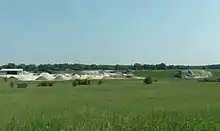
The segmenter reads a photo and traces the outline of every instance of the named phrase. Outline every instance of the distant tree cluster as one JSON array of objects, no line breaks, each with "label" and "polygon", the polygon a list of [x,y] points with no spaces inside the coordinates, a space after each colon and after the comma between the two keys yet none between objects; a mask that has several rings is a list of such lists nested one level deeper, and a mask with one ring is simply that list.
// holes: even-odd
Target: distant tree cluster
[{"label": "distant tree cluster", "polygon": [[83,64],[70,64],[66,63],[62,64],[42,64],[38,65],[32,64],[27,64],[29,65],[23,64],[17,65],[13,63],[7,63],[9,64],[0,66],[0,68],[21,68],[27,71],[36,72],[48,72],[50,73],[62,71],[68,72],[69,70],[70,72],[74,70],[74,71],[85,70],[125,70],[156,70],[175,69],[220,69],[220,64],[216,65],[197,66],[193,66],[177,65],[166,65],[165,63],[155,64],[156,65],[150,64],[144,64],[136,63],[132,65],[118,65],[120,64],[114,65],[99,65],[93,64],[89,65]]}]

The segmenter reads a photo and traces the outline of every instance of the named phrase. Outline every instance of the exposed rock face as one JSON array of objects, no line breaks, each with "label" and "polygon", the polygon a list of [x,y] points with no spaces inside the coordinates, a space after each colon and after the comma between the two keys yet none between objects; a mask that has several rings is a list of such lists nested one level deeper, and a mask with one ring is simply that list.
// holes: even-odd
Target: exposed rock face
[{"label": "exposed rock face", "polygon": [[176,72],[177,73],[173,76],[175,77],[180,78],[189,78],[194,79],[205,78],[212,77],[212,73],[208,71],[202,70],[183,70]]}]

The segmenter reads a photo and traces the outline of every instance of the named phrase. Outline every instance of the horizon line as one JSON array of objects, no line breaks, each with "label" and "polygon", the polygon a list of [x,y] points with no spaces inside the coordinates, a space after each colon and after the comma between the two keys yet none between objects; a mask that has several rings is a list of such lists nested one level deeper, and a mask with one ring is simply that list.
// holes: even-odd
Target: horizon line
[{"label": "horizon line", "polygon": [[55,63],[56,62],[50,63],[39,63],[41,64],[33,63],[21,63],[17,64],[17,63],[10,62],[6,64],[0,64],[0,66],[2,66],[10,64],[21,65],[21,64],[30,65],[35,65],[37,66],[42,65],[46,65],[51,64],[49,65],[62,64],[70,64],[75,65],[73,64],[88,65],[108,65],[112,66],[119,65],[127,65],[127,66],[136,64],[147,65],[154,65],[165,64],[167,66],[205,66],[216,65],[220,65],[220,63],[204,64],[168,64],[164,62],[154,63],[147,63],[135,62],[132,64],[120,64],[122,63],[109,64],[105,63],[107,64],[93,63],[82,63],[84,62],[80,63],[79,62],[75,63],[69,62],[70,63],[66,62],[60,63],[59,62]]}]

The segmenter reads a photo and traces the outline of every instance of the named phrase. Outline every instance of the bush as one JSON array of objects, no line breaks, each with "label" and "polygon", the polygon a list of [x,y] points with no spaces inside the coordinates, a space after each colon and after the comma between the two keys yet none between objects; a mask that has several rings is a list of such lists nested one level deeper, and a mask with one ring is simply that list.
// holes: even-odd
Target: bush
[{"label": "bush", "polygon": [[14,88],[14,82],[12,82],[14,81],[10,82],[10,87],[13,88]]},{"label": "bush", "polygon": [[174,75],[175,78],[182,78],[181,71],[180,71],[176,73]]},{"label": "bush", "polygon": [[17,88],[27,88],[28,84],[26,83],[18,83],[17,86]]},{"label": "bush", "polygon": [[37,87],[44,86],[51,86],[49,87],[53,86],[53,83],[51,82],[41,82],[43,83],[39,83],[37,86]]},{"label": "bush", "polygon": [[77,80],[73,80],[72,82],[72,86],[75,87],[78,85],[78,81]]},{"label": "bush", "polygon": [[198,80],[200,82],[220,82],[220,79],[210,78],[206,78]]},{"label": "bush", "polygon": [[103,84],[103,80],[99,80],[98,82],[98,86],[99,85]]},{"label": "bush", "polygon": [[75,80],[78,82],[78,85],[88,85],[90,83],[89,80],[85,79],[82,80],[80,79]]},{"label": "bush", "polygon": [[8,80],[8,78],[6,77],[4,77],[4,81],[7,82]]},{"label": "bush", "polygon": [[152,77],[148,77],[150,76],[146,77],[145,76],[144,83],[145,84],[152,84],[153,82],[153,81]]},{"label": "bush", "polygon": [[53,86],[53,84],[52,83],[48,83],[48,86]]},{"label": "bush", "polygon": [[83,83],[86,85],[89,85],[90,81],[87,79],[85,79]]}]

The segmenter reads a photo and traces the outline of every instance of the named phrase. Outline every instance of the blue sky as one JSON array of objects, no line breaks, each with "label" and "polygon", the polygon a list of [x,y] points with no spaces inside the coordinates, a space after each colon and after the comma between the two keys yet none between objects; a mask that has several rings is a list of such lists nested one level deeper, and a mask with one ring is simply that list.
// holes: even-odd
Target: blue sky
[{"label": "blue sky", "polygon": [[45,63],[77,63],[118,64],[132,64],[136,62],[152,64],[163,62],[169,64],[188,64],[192,65],[220,63],[220,7],[219,9],[220,1],[216,0],[0,0],[0,44],[1,48],[0,55],[0,64],[5,64],[9,62],[20,63],[32,63],[36,64]]}]

